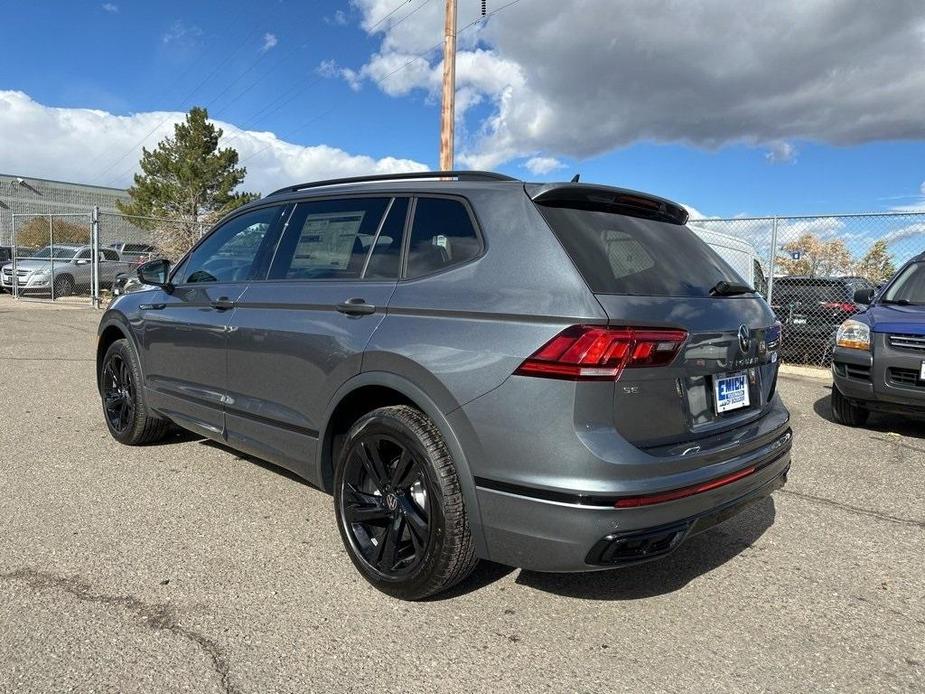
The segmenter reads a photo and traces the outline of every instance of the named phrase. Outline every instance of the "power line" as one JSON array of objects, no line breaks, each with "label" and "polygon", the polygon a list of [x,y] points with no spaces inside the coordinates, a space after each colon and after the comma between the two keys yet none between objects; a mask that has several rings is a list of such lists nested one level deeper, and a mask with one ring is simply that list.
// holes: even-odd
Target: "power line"
[{"label": "power line", "polygon": [[370,33],[405,5],[410,4],[414,0],[406,0],[401,3],[375,23],[366,31]]},{"label": "power line", "polygon": [[[399,67],[377,80],[372,80],[375,85],[380,86],[391,77],[417,61],[423,59],[433,51],[442,46],[443,41],[441,40],[426,50],[416,55]],[[484,22],[491,17],[512,6],[517,4],[523,0],[511,0],[511,1],[484,16],[479,17],[457,31],[457,36],[476,25]],[[330,114],[340,107],[342,103],[337,103],[325,111],[312,117],[297,127],[291,134],[298,133],[312,123]],[[239,164],[244,164],[273,146],[275,142],[270,143],[240,161]]]},{"label": "power line", "polygon": [[420,5],[390,25],[390,30],[400,25],[410,17],[415,14],[422,9],[432,1],[430,0],[424,0],[424,2]]},{"label": "power line", "polygon": [[[290,97],[285,98],[268,112],[264,113],[270,105],[265,106],[250,117],[245,123],[254,123],[274,113],[294,99],[302,89],[309,89],[320,82],[323,78],[319,78],[307,84],[285,93]],[[375,85],[381,87],[384,82],[419,60],[426,60],[426,56],[444,44],[442,40],[414,56],[408,61],[379,79],[371,80]],[[478,17],[457,31],[457,36],[478,24],[483,23],[493,16],[512,6],[516,5],[523,0],[513,0],[483,16]],[[293,129],[290,134],[299,133],[313,123],[329,115],[338,109],[343,103],[336,103],[330,108],[313,116]],[[277,142],[273,141],[241,160],[238,164],[242,165],[274,146]],[[414,0],[408,0],[395,8],[367,31],[370,31],[407,4]],[[426,0],[419,6],[399,21],[402,21],[431,1]],[[244,131],[242,126],[236,134],[231,136],[227,142],[241,137]],[[280,97],[270,103],[277,103]]]}]

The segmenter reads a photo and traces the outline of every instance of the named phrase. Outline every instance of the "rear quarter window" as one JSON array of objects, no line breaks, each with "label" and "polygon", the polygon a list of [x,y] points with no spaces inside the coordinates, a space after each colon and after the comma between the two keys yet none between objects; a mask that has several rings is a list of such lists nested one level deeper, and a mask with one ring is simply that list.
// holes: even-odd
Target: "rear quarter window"
[{"label": "rear quarter window", "polygon": [[466,206],[458,200],[447,198],[432,198],[422,197],[417,199],[415,205],[408,252],[406,278],[413,278],[439,271],[471,260],[481,253],[482,245]]},{"label": "rear quarter window", "polygon": [[604,210],[539,204],[538,208],[592,290],[601,294],[660,296],[709,296],[712,288],[721,280],[736,284],[743,281],[722,258],[685,226],[649,219],[638,218]]}]

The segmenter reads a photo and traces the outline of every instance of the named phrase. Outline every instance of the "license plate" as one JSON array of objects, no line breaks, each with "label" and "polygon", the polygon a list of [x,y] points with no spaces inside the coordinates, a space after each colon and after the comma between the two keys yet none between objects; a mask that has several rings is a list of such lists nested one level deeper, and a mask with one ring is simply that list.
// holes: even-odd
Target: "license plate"
[{"label": "license plate", "polygon": [[793,318],[791,322],[795,325],[804,325],[808,322],[806,318]]},{"label": "license plate", "polygon": [[717,414],[749,406],[749,398],[748,379],[746,373],[739,373],[728,376],[714,378],[714,397]]},{"label": "license plate", "polygon": [[925,362],[924,360],[921,364],[919,378],[920,380],[925,381]]}]

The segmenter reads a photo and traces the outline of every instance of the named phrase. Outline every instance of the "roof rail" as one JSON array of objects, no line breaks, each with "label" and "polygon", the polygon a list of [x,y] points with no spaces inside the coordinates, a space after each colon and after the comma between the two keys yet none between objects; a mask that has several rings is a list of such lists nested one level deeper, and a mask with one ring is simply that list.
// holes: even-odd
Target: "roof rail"
[{"label": "roof rail", "polygon": [[516,181],[520,180],[505,175],[492,172],[480,171],[428,171],[424,172],[416,172],[362,176],[308,182],[279,189],[265,197],[271,197],[279,194],[295,192],[307,189],[328,186],[353,183],[381,181],[450,178],[462,181]]}]

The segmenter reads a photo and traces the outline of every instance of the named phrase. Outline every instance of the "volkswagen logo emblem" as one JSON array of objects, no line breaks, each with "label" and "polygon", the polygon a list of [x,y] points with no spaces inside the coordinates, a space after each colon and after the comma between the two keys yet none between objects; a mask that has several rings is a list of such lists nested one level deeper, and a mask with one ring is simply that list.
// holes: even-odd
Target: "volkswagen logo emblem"
[{"label": "volkswagen logo emblem", "polygon": [[387,507],[389,511],[393,511],[397,508],[398,502],[397,496],[393,493],[388,493],[385,499]]},{"label": "volkswagen logo emblem", "polygon": [[738,328],[738,334],[739,346],[742,353],[746,354],[749,352],[750,340],[750,332],[747,325],[743,324]]}]

